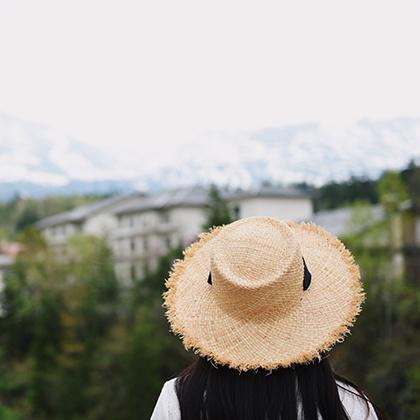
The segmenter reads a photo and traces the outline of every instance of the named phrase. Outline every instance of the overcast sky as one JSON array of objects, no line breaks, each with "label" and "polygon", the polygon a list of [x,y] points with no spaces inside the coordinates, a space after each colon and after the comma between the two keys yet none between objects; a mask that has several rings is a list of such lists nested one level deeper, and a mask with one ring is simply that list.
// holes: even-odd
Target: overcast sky
[{"label": "overcast sky", "polygon": [[420,66],[419,51],[420,29],[420,2],[416,0],[289,1],[169,0],[132,1],[78,0],[0,0],[0,112],[51,125],[83,141],[97,145],[125,146],[133,141],[148,150],[163,147],[164,143],[189,141],[209,130],[249,130],[301,121],[320,121],[326,124],[339,125],[362,118],[376,119],[420,115]]}]

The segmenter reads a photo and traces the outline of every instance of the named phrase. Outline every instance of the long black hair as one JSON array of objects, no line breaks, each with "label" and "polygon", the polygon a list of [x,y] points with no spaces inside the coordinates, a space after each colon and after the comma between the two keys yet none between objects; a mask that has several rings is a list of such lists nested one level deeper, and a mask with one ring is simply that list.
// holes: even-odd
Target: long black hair
[{"label": "long black hair", "polygon": [[[360,388],[343,377],[334,374],[326,357],[306,365],[298,365],[288,368],[280,368],[269,372],[262,369],[256,371],[242,372],[223,366],[217,366],[204,358],[198,357],[191,365],[180,374],[176,380],[176,391],[180,405],[181,420],[297,420],[300,405],[304,420],[318,420],[318,413],[325,420],[348,420],[349,418],[342,404],[339,396],[338,387],[342,387],[345,392],[351,392],[361,399],[369,411],[369,401],[374,408],[379,420],[385,419],[384,414]],[[354,391],[350,391],[347,387],[351,387]],[[348,386],[342,386],[340,382]]]}]

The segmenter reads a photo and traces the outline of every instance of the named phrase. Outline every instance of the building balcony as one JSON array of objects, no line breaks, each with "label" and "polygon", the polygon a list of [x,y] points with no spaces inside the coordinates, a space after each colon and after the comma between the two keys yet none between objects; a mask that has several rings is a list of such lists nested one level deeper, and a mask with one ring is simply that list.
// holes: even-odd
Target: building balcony
[{"label": "building balcony", "polygon": [[145,236],[153,234],[169,234],[177,231],[177,227],[174,223],[166,222],[162,222],[162,223],[145,226],[128,226],[118,227],[113,230],[110,236],[111,240],[115,239],[119,239],[132,237],[137,236]]}]

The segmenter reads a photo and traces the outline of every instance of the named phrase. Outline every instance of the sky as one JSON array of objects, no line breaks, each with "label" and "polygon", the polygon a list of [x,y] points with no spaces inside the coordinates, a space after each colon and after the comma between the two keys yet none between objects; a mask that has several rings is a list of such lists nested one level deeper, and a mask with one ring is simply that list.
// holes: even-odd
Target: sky
[{"label": "sky", "polygon": [[211,131],[240,132],[301,122],[314,121],[333,126],[341,126],[360,119],[382,119],[420,115],[420,57],[418,53],[420,4],[417,0],[288,1],[242,0],[185,1],[71,0],[0,0],[0,112],[49,125],[86,143],[105,148],[133,148],[147,152],[160,150],[170,143],[182,145]]}]

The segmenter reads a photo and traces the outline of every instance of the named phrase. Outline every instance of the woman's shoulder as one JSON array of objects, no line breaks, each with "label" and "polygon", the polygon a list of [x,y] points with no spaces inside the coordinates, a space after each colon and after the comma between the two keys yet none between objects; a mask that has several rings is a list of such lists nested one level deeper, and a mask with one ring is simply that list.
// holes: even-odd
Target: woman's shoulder
[{"label": "woman's shoulder", "polygon": [[179,402],[176,394],[175,383],[177,378],[173,378],[165,382],[162,388],[150,420],[176,420],[180,419],[180,413]]},{"label": "woman's shoulder", "polygon": [[367,397],[362,395],[361,393],[352,386],[340,380],[336,381],[340,399],[350,418],[355,419],[378,420],[373,406]]},{"label": "woman's shoulder", "polygon": [[176,377],[173,378],[168,380],[164,383],[163,387],[171,391],[174,391],[175,393],[175,383],[178,378]]}]

